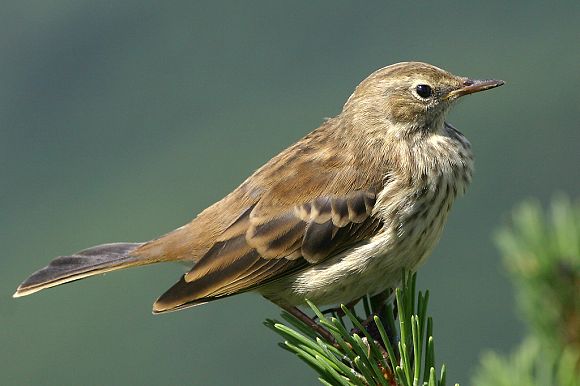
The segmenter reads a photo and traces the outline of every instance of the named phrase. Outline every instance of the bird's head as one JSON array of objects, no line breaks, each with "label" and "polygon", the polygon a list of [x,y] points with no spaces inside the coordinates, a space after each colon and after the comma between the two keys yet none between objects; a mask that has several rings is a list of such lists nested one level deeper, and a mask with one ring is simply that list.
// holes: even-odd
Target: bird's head
[{"label": "bird's head", "polygon": [[446,112],[453,103],[461,96],[501,86],[504,82],[500,80],[477,80],[454,75],[433,65],[419,62],[404,62],[385,67],[376,71],[360,83],[345,105],[342,114],[349,115],[356,121],[388,130],[390,135],[404,137],[418,133],[426,133],[435,131],[442,128]]}]

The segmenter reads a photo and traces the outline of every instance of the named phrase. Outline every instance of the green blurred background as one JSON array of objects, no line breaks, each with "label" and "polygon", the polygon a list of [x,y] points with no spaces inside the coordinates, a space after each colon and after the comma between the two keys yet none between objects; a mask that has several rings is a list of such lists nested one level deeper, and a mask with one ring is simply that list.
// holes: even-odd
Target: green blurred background
[{"label": "green blurred background", "polygon": [[476,152],[477,170],[468,195],[456,203],[441,242],[419,276],[419,287],[432,289],[431,312],[435,319],[438,359],[447,363],[450,380],[466,384],[483,348],[506,351],[523,336],[522,324],[514,313],[512,292],[490,237],[514,203],[533,195],[545,201],[557,190],[576,195],[580,188],[580,49],[580,2],[488,1],[475,5],[460,1],[419,2],[412,5],[386,1],[200,2],[87,1],[3,1],[0,14],[0,189],[1,205],[0,228],[0,385],[273,385],[316,384],[314,374],[295,358],[275,346],[279,338],[260,324],[267,317],[277,317],[278,310],[256,295],[246,294],[182,312],[155,317],[150,314],[151,303],[183,272],[179,265],[154,266],[106,275],[17,300],[10,297],[18,283],[52,257],[108,241],[144,241],[183,224],[208,205],[224,196],[262,163],[318,125],[324,117],[336,115],[356,84],[375,69],[402,60],[424,60],[461,75],[506,79],[506,87],[466,98],[448,118],[470,138]]}]

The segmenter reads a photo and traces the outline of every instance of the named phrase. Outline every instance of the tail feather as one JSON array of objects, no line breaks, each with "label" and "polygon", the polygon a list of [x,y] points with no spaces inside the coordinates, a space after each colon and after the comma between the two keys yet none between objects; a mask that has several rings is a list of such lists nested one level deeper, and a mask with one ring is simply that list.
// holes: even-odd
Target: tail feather
[{"label": "tail feather", "polygon": [[22,297],[44,289],[91,276],[123,268],[147,264],[155,262],[151,260],[136,256],[131,256],[131,252],[143,244],[141,243],[114,243],[110,244],[105,244],[86,249],[69,256],[64,256],[58,257],[51,261],[49,265],[35,272],[22,283],[12,297]]}]

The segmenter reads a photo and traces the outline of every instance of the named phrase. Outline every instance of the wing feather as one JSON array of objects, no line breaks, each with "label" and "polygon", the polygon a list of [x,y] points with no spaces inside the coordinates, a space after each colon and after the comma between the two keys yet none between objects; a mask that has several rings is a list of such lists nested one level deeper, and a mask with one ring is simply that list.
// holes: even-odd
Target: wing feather
[{"label": "wing feather", "polygon": [[[375,198],[375,194],[364,191],[354,191],[343,197],[320,197],[268,220],[263,217],[252,219],[252,211],[248,211],[230,227],[237,228],[235,232],[228,229],[223,233],[229,233],[232,238],[216,242],[191,270],[177,283],[158,299],[155,305],[156,312],[178,309],[253,289],[303,268],[308,265],[318,263],[333,255],[367,239],[374,235],[381,223],[371,216]],[[240,224],[246,224],[245,233]]]},{"label": "wing feather", "polygon": [[[385,164],[373,159],[380,167],[370,173],[362,173],[369,168],[360,164],[346,152],[338,152],[320,131],[334,128],[330,122],[281,154],[257,171],[222,202],[203,212],[199,220],[189,224],[187,229],[193,229],[197,226],[206,227],[216,233],[198,242],[181,244],[184,248],[194,244],[196,251],[205,250],[193,259],[197,264],[158,300],[153,307],[156,312],[169,311],[257,288],[315,264],[369,239],[378,231],[382,223],[372,214],[377,194],[384,186],[384,176],[388,174]],[[230,208],[238,217],[230,219],[225,215]],[[191,234],[206,234],[199,230],[187,231]],[[213,225],[213,219],[223,225]]]}]

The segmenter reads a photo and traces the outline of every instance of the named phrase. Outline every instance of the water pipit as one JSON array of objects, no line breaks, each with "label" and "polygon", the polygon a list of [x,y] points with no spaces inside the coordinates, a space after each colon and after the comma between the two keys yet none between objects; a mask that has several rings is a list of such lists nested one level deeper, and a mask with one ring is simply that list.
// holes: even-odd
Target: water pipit
[{"label": "water pipit", "polygon": [[459,97],[503,85],[501,80],[476,80],[455,75],[431,65],[418,62],[403,62],[377,70],[360,83],[337,116],[326,120],[316,129],[266,163],[226,197],[204,210],[189,223],[159,238],[143,243],[118,243],[101,245],[52,260],[49,265],[34,273],[19,286],[14,297],[25,296],[43,289],[113,270],[160,262],[187,261],[193,267],[153,304],[154,314],[177,310],[248,291],[257,291],[268,299],[289,310],[309,299],[318,304],[347,303],[368,293],[375,293],[398,283],[403,269],[413,271],[425,260],[439,239],[453,201],[465,192],[472,175],[473,156],[469,142],[458,130],[444,120],[447,112]]}]

